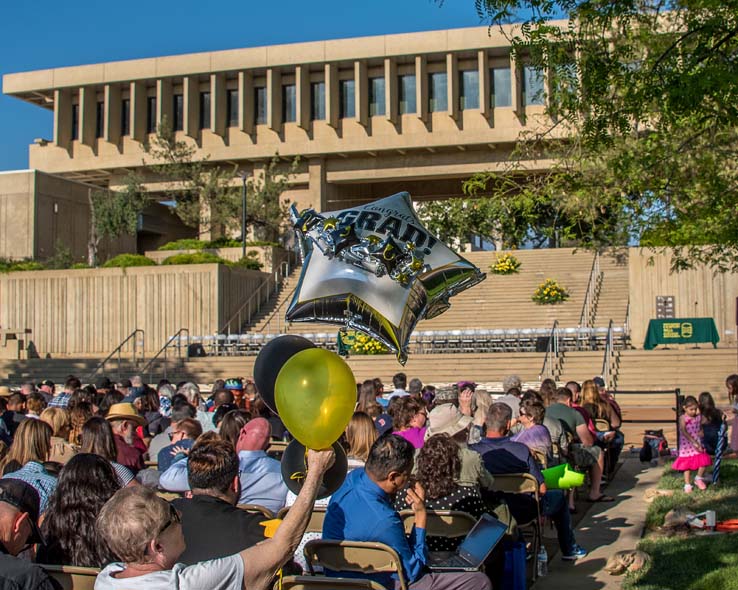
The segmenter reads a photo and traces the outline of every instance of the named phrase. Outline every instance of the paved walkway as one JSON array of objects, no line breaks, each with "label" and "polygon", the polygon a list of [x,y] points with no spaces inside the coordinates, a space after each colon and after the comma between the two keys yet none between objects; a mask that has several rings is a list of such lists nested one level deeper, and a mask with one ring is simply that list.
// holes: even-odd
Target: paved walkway
[{"label": "paved walkway", "polygon": [[590,552],[586,557],[573,563],[563,562],[558,553],[549,560],[549,574],[535,583],[534,590],[620,590],[623,576],[612,576],[603,570],[609,556],[618,551],[634,549],[641,537],[648,505],[643,498],[645,490],[656,485],[663,471],[663,466],[652,467],[641,464],[637,457],[629,457],[626,450],[623,454],[624,460],[613,481],[604,491],[618,500],[613,503],[593,504],[578,524],[575,531],[577,542]]}]

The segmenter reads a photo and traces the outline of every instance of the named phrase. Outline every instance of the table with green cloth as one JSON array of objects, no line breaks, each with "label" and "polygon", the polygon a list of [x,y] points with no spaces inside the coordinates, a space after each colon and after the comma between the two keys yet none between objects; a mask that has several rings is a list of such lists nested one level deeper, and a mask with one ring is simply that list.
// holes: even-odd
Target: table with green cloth
[{"label": "table with green cloth", "polygon": [[698,343],[703,342],[710,342],[715,349],[720,339],[713,317],[706,318],[686,318],[654,319],[650,320],[644,345],[644,349],[649,350],[659,345]]}]

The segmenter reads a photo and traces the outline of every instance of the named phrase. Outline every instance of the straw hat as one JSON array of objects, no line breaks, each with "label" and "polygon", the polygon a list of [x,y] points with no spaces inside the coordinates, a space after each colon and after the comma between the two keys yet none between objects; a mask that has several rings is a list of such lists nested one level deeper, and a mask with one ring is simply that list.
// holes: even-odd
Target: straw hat
[{"label": "straw hat", "polygon": [[109,421],[124,420],[130,420],[142,426],[146,424],[146,419],[138,414],[132,403],[125,403],[121,403],[113,404],[110,408],[106,418]]}]

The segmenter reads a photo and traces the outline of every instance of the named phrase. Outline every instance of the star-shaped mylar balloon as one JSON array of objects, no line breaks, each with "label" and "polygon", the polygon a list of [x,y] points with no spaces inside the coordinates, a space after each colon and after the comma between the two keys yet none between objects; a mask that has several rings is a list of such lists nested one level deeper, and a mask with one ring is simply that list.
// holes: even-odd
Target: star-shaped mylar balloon
[{"label": "star-shaped mylar balloon", "polygon": [[285,314],[288,321],[314,321],[330,323],[361,331],[378,340],[395,352],[400,363],[406,363],[409,339],[416,324],[421,319],[434,317],[448,309],[450,297],[480,282],[487,276],[475,266],[454,252],[429,232],[415,214],[409,194],[402,192],[362,206],[321,214],[309,209],[299,213],[293,208],[292,218],[303,256],[303,270],[293,298]]}]

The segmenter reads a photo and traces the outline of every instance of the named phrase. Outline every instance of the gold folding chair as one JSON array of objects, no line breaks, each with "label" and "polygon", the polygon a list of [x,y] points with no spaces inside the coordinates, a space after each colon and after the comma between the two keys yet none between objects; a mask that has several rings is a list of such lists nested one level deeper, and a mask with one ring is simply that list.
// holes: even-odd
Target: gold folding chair
[{"label": "gold folding chair", "polygon": [[254,504],[240,504],[236,507],[245,511],[256,514],[262,514],[266,519],[271,520],[275,517],[272,511],[260,505]]},{"label": "gold folding chair", "polygon": [[[327,507],[323,506],[314,506],[305,532],[308,533],[322,533],[323,524],[325,517]],[[276,518],[283,520],[289,511],[289,507],[283,507],[277,514]]]},{"label": "gold folding chair", "polygon": [[[427,515],[426,536],[453,538],[465,537],[478,520],[470,514],[462,511],[446,510],[428,510]],[[406,532],[409,534],[415,524],[415,517],[412,510],[405,510],[399,513]]]},{"label": "gold folding chair", "polygon": [[321,576],[288,576],[279,581],[275,582],[273,590],[386,590],[382,585],[369,579],[347,578],[340,578]]},{"label": "gold folding chair", "polygon": [[50,565],[38,564],[50,577],[56,581],[62,590],[94,590],[95,580],[100,571],[98,568],[61,565]]},{"label": "gold folding chair", "polygon": [[314,566],[318,565],[325,569],[340,572],[353,572],[362,573],[367,575],[383,573],[397,573],[401,590],[407,590],[408,586],[400,557],[394,549],[382,543],[323,539],[309,541],[304,548],[304,553],[311,575],[315,575]]},{"label": "gold folding chair", "polygon": [[[528,473],[520,473],[516,474],[495,474],[494,490],[510,493],[519,493],[530,494],[535,498],[536,508],[536,515],[530,522],[518,522],[518,528],[530,528],[533,533],[532,546],[532,550],[534,558],[531,562],[534,562],[540,548],[542,542],[541,519],[539,484],[535,477]],[[537,569],[534,564],[533,571],[533,581],[537,576]]]}]

